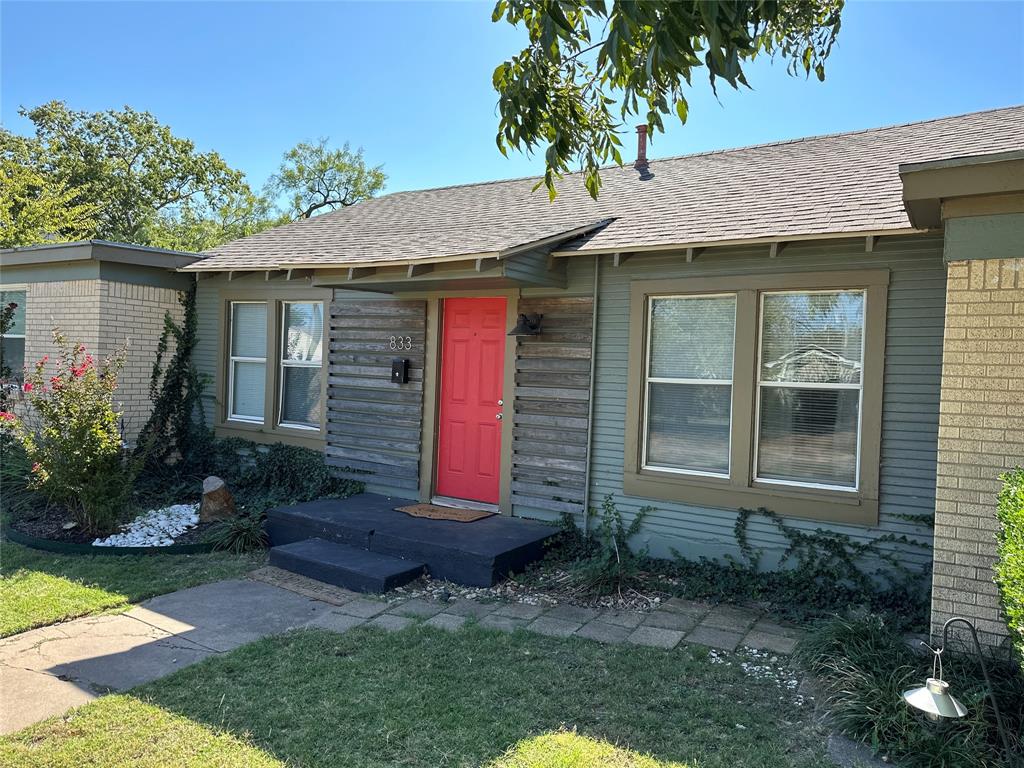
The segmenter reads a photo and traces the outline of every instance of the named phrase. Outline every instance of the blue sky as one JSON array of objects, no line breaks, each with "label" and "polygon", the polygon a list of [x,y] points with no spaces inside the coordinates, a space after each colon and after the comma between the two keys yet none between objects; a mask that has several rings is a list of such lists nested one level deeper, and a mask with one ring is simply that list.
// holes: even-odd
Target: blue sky
[{"label": "blue sky", "polygon": [[[527,175],[543,169],[539,158],[499,155],[494,144],[496,97],[489,83],[494,66],[523,46],[524,32],[490,21],[491,3],[315,3],[187,2],[57,3],[0,1],[0,119],[11,131],[28,132],[27,124],[16,109],[59,98],[75,109],[100,110],[128,105],[149,111],[204,150],[215,149],[259,187],[279,163],[281,153],[300,140],[324,136],[365,148],[368,161],[384,164],[392,191]],[[656,157],[890,124],[1024,103],[1024,2],[848,2],[838,45],[829,62],[826,83],[786,76],[783,63],[760,62],[747,71],[754,91],[722,92],[717,102],[705,81],[695,82],[687,126],[667,120],[668,134],[656,136],[649,155]]]}]

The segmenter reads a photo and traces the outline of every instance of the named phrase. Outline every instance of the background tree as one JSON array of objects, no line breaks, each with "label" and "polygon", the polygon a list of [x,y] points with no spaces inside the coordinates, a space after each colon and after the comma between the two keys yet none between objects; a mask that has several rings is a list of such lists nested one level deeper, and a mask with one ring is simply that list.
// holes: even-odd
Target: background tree
[{"label": "background tree", "polygon": [[76,202],[77,193],[64,182],[47,176],[37,170],[41,147],[36,142],[0,130],[0,247],[11,247],[39,243],[44,241],[63,242],[88,237],[95,227],[96,205]]},{"label": "background tree", "polygon": [[233,198],[252,194],[241,172],[230,168],[217,152],[199,153],[192,141],[178,137],[149,113],[128,108],[93,113],[70,110],[63,102],[55,101],[19,112],[33,123],[36,141],[41,148],[32,167],[35,172],[74,193],[72,204],[92,206],[97,213],[92,237],[149,245],[164,216],[174,218],[181,210],[215,210]]},{"label": "background tree", "polygon": [[839,31],[843,0],[651,0],[607,3],[603,0],[498,0],[491,19],[525,27],[530,43],[518,54],[497,67],[493,76],[500,116],[497,145],[504,154],[510,148],[530,152],[546,145],[544,184],[554,199],[556,181],[576,163],[585,171],[584,184],[592,196],[597,197],[600,186],[599,166],[609,162],[622,163],[617,133],[628,116],[642,115],[650,130],[664,131],[663,116],[674,112],[684,124],[689,112],[683,88],[691,86],[693,73],[705,67],[713,90],[722,79],[734,88],[749,86],[742,67],[759,55],[783,57],[790,74],[813,72],[820,81],[825,79],[824,65]]},{"label": "background tree", "polygon": [[352,153],[347,142],[341,149],[329,149],[325,138],[315,143],[301,142],[284,154],[279,170],[268,181],[268,193],[276,198],[288,198],[288,215],[296,220],[308,218],[323,212],[349,206],[373,196],[384,188],[386,177],[381,166],[369,167],[366,163],[361,148]]}]

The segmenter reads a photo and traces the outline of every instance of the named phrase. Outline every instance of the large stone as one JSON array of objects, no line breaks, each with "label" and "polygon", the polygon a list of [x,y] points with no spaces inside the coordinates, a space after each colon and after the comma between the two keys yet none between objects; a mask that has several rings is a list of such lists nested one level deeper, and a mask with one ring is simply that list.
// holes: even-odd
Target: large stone
[{"label": "large stone", "polygon": [[203,482],[203,494],[199,517],[200,522],[209,522],[229,519],[235,517],[237,513],[232,495],[223,480],[215,476],[209,476]]}]

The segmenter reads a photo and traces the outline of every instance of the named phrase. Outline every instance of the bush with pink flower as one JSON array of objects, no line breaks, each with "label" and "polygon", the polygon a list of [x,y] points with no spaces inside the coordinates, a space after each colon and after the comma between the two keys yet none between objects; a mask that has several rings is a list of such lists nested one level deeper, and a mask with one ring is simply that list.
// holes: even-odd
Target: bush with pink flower
[{"label": "bush with pink flower", "polygon": [[98,363],[82,343],[71,343],[56,329],[52,337],[58,349],[53,374],[47,372],[49,357],[41,358],[26,375],[23,390],[29,409],[24,419],[8,411],[0,412],[0,429],[11,430],[23,447],[32,466],[32,484],[52,503],[66,507],[84,530],[100,533],[113,529],[127,504],[136,471],[125,450],[118,424],[121,415],[115,408],[113,399],[119,373],[124,363],[124,351]]}]

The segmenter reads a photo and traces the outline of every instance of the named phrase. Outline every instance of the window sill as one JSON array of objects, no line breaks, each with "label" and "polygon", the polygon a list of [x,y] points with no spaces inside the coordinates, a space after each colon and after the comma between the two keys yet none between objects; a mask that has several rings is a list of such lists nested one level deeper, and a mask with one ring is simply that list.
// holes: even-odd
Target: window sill
[{"label": "window sill", "polygon": [[758,485],[751,487],[732,485],[728,480],[643,470],[639,472],[624,472],[623,488],[625,495],[703,506],[735,510],[741,507],[752,508],[764,507],[784,517],[794,517],[827,522],[872,526],[878,523],[878,499],[868,499],[856,492],[804,489],[788,486],[772,486]]},{"label": "window sill", "polygon": [[234,437],[261,443],[281,443],[299,446],[322,451],[326,443],[325,433],[321,430],[280,426],[272,428],[260,423],[248,422],[236,420],[227,420],[222,422],[215,427],[215,436],[225,438]]}]

